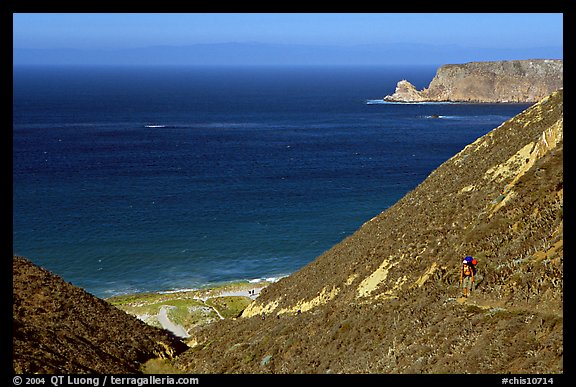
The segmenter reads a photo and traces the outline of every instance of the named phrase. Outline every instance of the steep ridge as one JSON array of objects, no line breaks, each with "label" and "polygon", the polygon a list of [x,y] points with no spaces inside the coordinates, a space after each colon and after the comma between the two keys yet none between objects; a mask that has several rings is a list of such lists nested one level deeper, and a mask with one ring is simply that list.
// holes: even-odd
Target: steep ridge
[{"label": "steep ridge", "polygon": [[[466,147],[431,173],[426,180],[391,207],[367,222],[356,232],[297,272],[265,288],[238,320],[221,320],[192,333],[193,347],[176,358],[173,365],[184,372],[234,373],[563,373],[563,93],[560,89]],[[460,262],[465,255],[472,255],[480,261],[477,279],[471,298],[462,299],[458,287]]]},{"label": "steep ridge", "polygon": [[141,365],[149,359],[158,358],[170,358],[189,348],[167,331],[152,327],[65,281],[59,277],[21,257],[13,257],[13,372],[26,374],[37,373],[139,373]]},{"label": "steep ridge", "polygon": [[532,60],[520,60],[481,62],[471,62],[463,64],[450,64],[441,66],[432,80],[428,88],[418,91],[411,83],[406,80],[399,81],[394,94],[384,97],[384,101],[399,102],[444,101],[463,102],[526,102],[530,103],[538,101],[563,86],[563,60],[535,59]]}]

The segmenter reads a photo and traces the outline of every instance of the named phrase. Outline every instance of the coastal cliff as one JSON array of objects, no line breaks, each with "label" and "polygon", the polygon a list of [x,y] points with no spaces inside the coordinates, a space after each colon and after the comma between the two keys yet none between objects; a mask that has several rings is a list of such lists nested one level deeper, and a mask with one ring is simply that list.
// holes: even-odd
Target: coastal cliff
[{"label": "coastal cliff", "polygon": [[472,62],[464,64],[448,64],[440,67],[428,88],[418,91],[408,80],[402,80],[398,83],[394,94],[384,97],[384,101],[395,102],[468,102],[491,103],[507,102],[522,103],[532,103],[538,101],[563,86],[563,60],[545,60],[535,59],[533,60],[520,60],[481,62]]},{"label": "coastal cliff", "polygon": [[[180,342],[159,329],[153,328],[20,258],[13,258],[14,371],[18,372],[128,372],[141,370],[142,363],[155,356],[164,357],[163,364],[172,373],[327,373],[461,374],[472,373],[563,374],[563,92],[561,88],[470,144],[433,171],[419,186],[338,244],[295,273],[265,287],[241,313],[190,329],[185,351]],[[462,299],[459,287],[459,270],[462,257],[472,255],[479,261],[476,281],[470,297]]]}]

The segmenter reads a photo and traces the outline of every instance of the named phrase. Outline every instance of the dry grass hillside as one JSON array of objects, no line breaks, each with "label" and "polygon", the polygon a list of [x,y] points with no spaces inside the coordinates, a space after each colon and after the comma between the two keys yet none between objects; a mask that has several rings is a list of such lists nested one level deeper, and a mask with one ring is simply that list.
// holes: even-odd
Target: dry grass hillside
[{"label": "dry grass hillside", "polygon": [[[391,207],[367,222],[352,235],[294,274],[268,286],[243,311],[208,324],[190,324],[188,347],[165,330],[152,327],[22,258],[13,258],[13,370],[18,373],[120,373],[151,372],[151,363],[159,364],[163,373],[392,373],[396,374],[527,373],[563,373],[563,90],[559,90],[474,142],[436,169],[426,180]],[[468,254],[479,260],[477,280],[470,298],[461,298],[458,286],[460,261]],[[227,309],[225,304],[207,304],[218,314]],[[159,357],[165,360],[145,363]]]},{"label": "dry grass hillside", "polygon": [[142,364],[150,359],[161,358],[171,358],[188,347],[167,331],[152,327],[65,281],[59,277],[21,257],[13,257],[13,372],[26,374],[39,373],[98,373],[131,374],[140,372]]},{"label": "dry grass hillside", "polygon": [[[468,146],[433,172],[425,181],[390,208],[366,223],[355,233],[294,274],[265,288],[258,299],[246,308],[240,319],[220,321],[192,332],[192,348],[175,359],[174,365],[179,371],[215,373],[563,373],[563,91],[559,90]],[[471,297],[462,299],[458,287],[460,262],[465,255],[473,255],[479,262],[477,280]]]}]

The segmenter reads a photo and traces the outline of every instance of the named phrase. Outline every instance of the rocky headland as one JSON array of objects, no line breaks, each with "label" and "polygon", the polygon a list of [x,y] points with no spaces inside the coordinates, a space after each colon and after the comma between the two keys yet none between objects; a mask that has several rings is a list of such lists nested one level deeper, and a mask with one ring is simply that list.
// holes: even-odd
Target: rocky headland
[{"label": "rocky headland", "polygon": [[[563,284],[563,92],[561,88],[470,144],[431,173],[420,185],[338,244],[295,273],[261,289],[259,296],[240,307],[240,299],[221,299],[210,304],[199,295],[184,295],[169,301],[156,294],[142,310],[140,300],[100,300],[21,258],[14,258],[13,312],[14,350],[13,367],[16,372],[47,372],[70,373],[93,372],[143,372],[145,363],[162,357],[163,373],[322,373],[465,374],[469,373],[556,374],[564,373]],[[134,314],[159,315],[162,310],[179,325],[189,322],[186,340],[188,347],[167,331],[150,326],[119,309],[114,304]],[[469,298],[460,298],[459,271],[462,256],[473,255],[479,262],[475,285]],[[195,314],[173,314],[158,304],[201,309],[213,320],[208,324],[196,324]]]},{"label": "rocky headland", "polygon": [[535,103],[563,86],[563,60],[535,59],[533,60],[519,60],[480,62],[471,62],[464,64],[449,64],[441,66],[427,88],[419,91],[407,80],[399,81],[394,93],[385,97],[384,100],[390,102],[466,102],[491,103]]}]

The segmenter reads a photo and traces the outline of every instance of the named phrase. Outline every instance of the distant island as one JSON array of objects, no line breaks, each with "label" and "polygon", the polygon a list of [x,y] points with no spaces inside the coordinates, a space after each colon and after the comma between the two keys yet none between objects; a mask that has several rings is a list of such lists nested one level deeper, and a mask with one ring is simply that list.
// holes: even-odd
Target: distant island
[{"label": "distant island", "polygon": [[393,94],[384,97],[384,101],[409,103],[420,102],[467,102],[490,103],[535,103],[563,86],[563,60],[541,59],[519,60],[472,62],[461,64],[448,64],[440,67],[428,88],[419,91],[407,80],[399,81]]},{"label": "distant island", "polygon": [[344,46],[320,44],[276,44],[253,42],[225,42],[221,43],[201,43],[178,46],[166,45],[116,49],[92,48],[27,48],[13,47],[13,62],[14,66],[27,65],[89,65],[93,66],[110,65],[235,65],[392,65],[404,65],[408,63],[417,63],[421,65],[435,65],[441,63],[463,63],[474,58],[482,57],[488,60],[513,59],[528,59],[540,54],[550,58],[560,58],[563,52],[562,45],[536,48],[490,49],[476,46],[402,43],[390,44],[377,44]]}]

